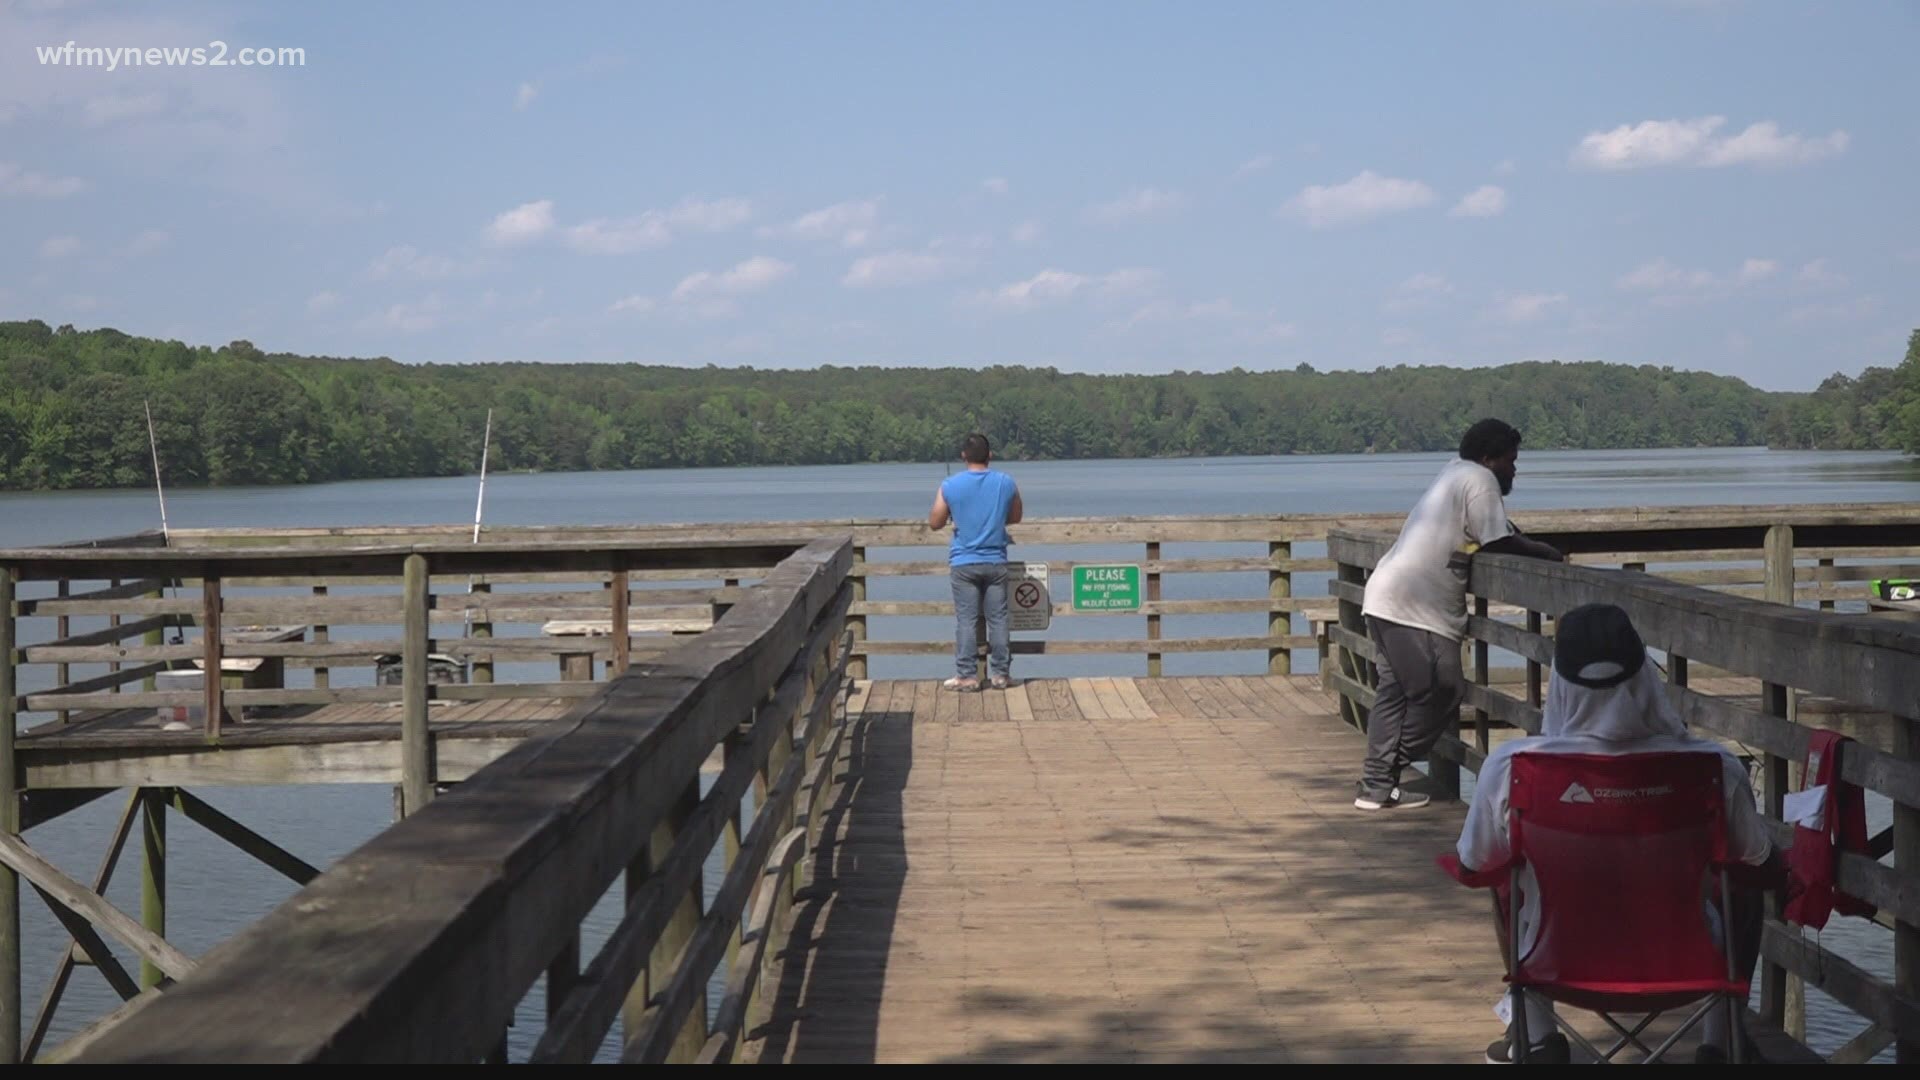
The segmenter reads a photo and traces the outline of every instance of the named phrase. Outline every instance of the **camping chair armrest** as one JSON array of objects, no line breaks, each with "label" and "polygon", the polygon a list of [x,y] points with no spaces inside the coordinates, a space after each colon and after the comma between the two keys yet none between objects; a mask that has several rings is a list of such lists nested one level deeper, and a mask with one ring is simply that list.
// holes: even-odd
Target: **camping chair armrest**
[{"label": "camping chair armrest", "polygon": [[1466,867],[1460,860],[1457,854],[1449,852],[1436,857],[1436,864],[1454,881],[1471,888],[1493,888],[1505,885],[1510,875],[1511,863],[1486,870],[1476,870]]}]

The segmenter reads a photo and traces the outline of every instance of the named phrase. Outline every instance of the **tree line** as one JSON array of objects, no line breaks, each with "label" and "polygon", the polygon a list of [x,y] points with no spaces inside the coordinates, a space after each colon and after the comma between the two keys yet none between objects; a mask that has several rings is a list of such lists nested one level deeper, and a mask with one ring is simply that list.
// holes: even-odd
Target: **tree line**
[{"label": "tree line", "polygon": [[493,468],[545,471],[948,460],[966,431],[986,431],[1001,457],[1024,460],[1449,450],[1474,418],[1500,415],[1522,429],[1529,449],[1754,446],[1920,450],[1920,329],[1898,365],[1831,377],[1811,393],[1767,392],[1734,378],[1653,366],[1541,362],[1487,368],[1391,367],[1368,372],[1292,370],[1098,376],[1004,366],[936,369],[827,366],[812,370],[537,363],[449,365],[264,353],[245,340],[217,348],[28,320],[0,323],[0,489],[138,487],[152,482],[144,408],[150,406],[166,479],[181,484],[288,484],[364,478],[458,475],[477,469],[484,418],[493,409]]}]

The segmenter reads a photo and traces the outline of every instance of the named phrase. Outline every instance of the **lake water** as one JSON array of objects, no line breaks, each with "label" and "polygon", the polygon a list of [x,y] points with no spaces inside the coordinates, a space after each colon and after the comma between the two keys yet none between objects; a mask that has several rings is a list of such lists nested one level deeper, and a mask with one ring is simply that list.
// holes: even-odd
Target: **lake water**
[{"label": "lake water", "polygon": [[[947,468],[936,464],[491,476],[485,518],[492,525],[599,524],[921,517]],[[1445,459],[1445,454],[1010,463],[1032,517],[1406,511]],[[1741,449],[1524,453],[1509,509],[1524,526],[1527,510],[1654,505],[1920,501],[1920,466],[1891,454],[1782,452]],[[471,523],[476,489],[472,477],[358,482],[302,487],[169,491],[169,522],[179,528]],[[190,955],[201,954],[291,895],[290,883],[176,816],[170,824],[169,938]],[[316,865],[327,866],[391,823],[391,790],[381,786],[305,786],[198,790],[203,798]],[[150,490],[0,495],[0,546],[14,547],[129,533],[158,527],[158,511]],[[108,798],[31,832],[30,842],[74,876],[90,880],[123,802]],[[29,890],[23,904],[25,1003],[35,1009],[67,937]],[[99,975],[85,967],[75,974],[52,1043],[117,1003]],[[1821,939],[1884,978],[1892,973],[1885,936],[1837,918]],[[1145,672],[1141,657],[1021,657],[1020,676]],[[1169,577],[1168,599],[1259,594],[1253,576],[1207,574]],[[1809,1041],[1829,1052],[1855,1032],[1861,1023],[1815,992],[1810,1007]],[[1167,618],[1166,635],[1264,633],[1265,617],[1256,615]],[[1166,660],[1167,674],[1264,671],[1263,657],[1175,654]],[[1061,637],[1140,637],[1133,619],[1059,619],[1053,633]],[[872,599],[937,599],[945,590],[937,580],[892,578],[874,581]],[[934,618],[876,622],[874,636],[939,639],[951,632],[949,620]],[[927,677],[947,668],[942,658],[875,658],[875,677]],[[108,895],[123,911],[138,912],[138,846],[134,843]],[[530,998],[511,1041],[519,1058],[538,1029],[539,998]],[[587,928],[590,955],[618,912],[604,902]],[[1232,554],[1229,545],[1168,545],[1167,557]],[[1295,575],[1295,596],[1325,595],[1325,575]],[[1102,552],[1077,547],[1076,558],[1140,558],[1137,544]],[[872,553],[875,559],[929,556],[902,550]],[[1889,814],[1883,800],[1871,810],[1882,828]],[[1048,548],[1026,548],[1022,557],[1047,559]]]}]

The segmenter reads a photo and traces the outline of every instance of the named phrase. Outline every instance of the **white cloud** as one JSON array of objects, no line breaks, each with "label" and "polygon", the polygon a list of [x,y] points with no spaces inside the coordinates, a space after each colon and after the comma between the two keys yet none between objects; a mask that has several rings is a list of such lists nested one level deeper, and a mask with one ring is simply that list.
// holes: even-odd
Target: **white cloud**
[{"label": "white cloud", "polygon": [[1041,225],[1034,221],[1028,221],[1015,226],[1010,232],[1010,238],[1017,246],[1030,246],[1038,241],[1043,231]]},{"label": "white cloud", "polygon": [[518,87],[515,98],[515,109],[522,112],[526,111],[537,97],[540,91],[538,84],[531,82],[521,82]]},{"label": "white cloud", "polygon": [[465,261],[422,252],[410,245],[392,247],[368,266],[367,275],[376,280],[405,277],[422,280],[435,280],[468,275],[479,272],[485,268],[480,261]]},{"label": "white cloud", "polygon": [[101,126],[121,120],[153,116],[165,112],[169,106],[167,100],[161,93],[150,93],[134,95],[110,95],[88,100],[83,107],[84,121],[89,126]]},{"label": "white cloud", "polygon": [[1822,257],[1811,260],[1803,265],[1795,276],[1799,283],[1820,287],[1841,287],[1847,285],[1849,280],[1846,275],[1831,269],[1826,258]]},{"label": "white cloud", "polygon": [[136,258],[159,251],[171,242],[171,235],[163,229],[146,229],[135,235],[118,253],[124,258]]},{"label": "white cloud", "polygon": [[879,216],[879,199],[868,199],[839,203],[803,214],[789,225],[786,231],[792,235],[805,240],[837,240],[842,246],[851,248],[865,246],[871,239]]},{"label": "white cloud", "polygon": [[1778,263],[1773,260],[1754,258],[1748,258],[1743,263],[1739,273],[1739,280],[1743,283],[1750,283],[1760,281],[1772,276],[1778,269]]},{"label": "white cloud", "polygon": [[551,232],[554,228],[553,201],[540,200],[523,204],[497,216],[487,229],[487,237],[493,243],[504,246],[518,245],[536,241]]},{"label": "white cloud", "polygon": [[40,247],[40,254],[46,258],[63,258],[74,254],[80,250],[81,243],[78,237],[71,235],[55,235],[47,238]]},{"label": "white cloud", "polygon": [[1791,322],[1802,325],[1823,322],[1849,322],[1867,318],[1878,311],[1881,302],[1877,295],[1867,295],[1848,301],[1824,304],[1804,305],[1793,309],[1788,317]]},{"label": "white cloud", "polygon": [[1185,198],[1177,192],[1164,190],[1154,187],[1144,187],[1131,190],[1114,199],[1087,207],[1086,215],[1089,220],[1105,224],[1117,224],[1141,219],[1176,210],[1185,204]]},{"label": "white cloud", "polygon": [[335,292],[323,290],[310,296],[306,302],[306,309],[311,314],[320,314],[334,309],[341,303],[342,297]]},{"label": "white cloud", "polygon": [[1506,322],[1519,323],[1538,321],[1552,309],[1567,302],[1568,298],[1564,293],[1529,293],[1514,295],[1503,295],[1498,297],[1490,313],[1493,318]]},{"label": "white cloud", "polygon": [[1449,212],[1450,217],[1466,217],[1481,218],[1494,217],[1503,213],[1507,205],[1507,193],[1503,188],[1493,185],[1484,185],[1462,198]]},{"label": "white cloud", "polygon": [[1703,269],[1688,270],[1673,265],[1663,258],[1657,258],[1638,267],[1619,278],[1616,283],[1618,288],[1631,291],[1652,291],[1665,292],[1683,290],[1705,290],[1718,285],[1718,277],[1711,272]]},{"label": "white cloud", "polygon": [[1846,131],[1837,130],[1823,137],[1810,138],[1799,134],[1782,135],[1774,122],[1766,121],[1753,124],[1740,134],[1711,144],[1699,164],[1705,167],[1720,167],[1745,164],[1780,166],[1808,163],[1844,153],[1851,139]]},{"label": "white cloud", "polygon": [[1416,209],[1430,204],[1436,196],[1428,184],[1415,180],[1383,177],[1369,170],[1364,170],[1351,180],[1337,185],[1307,187],[1286,204],[1280,213],[1302,219],[1311,227],[1316,229],[1358,222],[1388,214]]},{"label": "white cloud", "polygon": [[1136,310],[1119,325],[1124,330],[1147,324],[1188,322],[1229,321],[1246,316],[1230,299],[1219,299],[1181,304],[1167,300],[1157,300]]},{"label": "white cloud", "polygon": [[564,232],[566,243],[575,251],[588,254],[619,255],[666,246],[680,230],[715,232],[726,231],[745,223],[752,215],[751,202],[738,197],[714,200],[686,199],[667,210],[649,210],[637,216],[621,219],[596,219],[568,227]]},{"label": "white cloud", "polygon": [[1839,129],[1822,138],[1782,133],[1773,121],[1755,122],[1738,134],[1728,137],[1715,135],[1726,124],[1726,117],[1716,115],[1683,120],[1651,120],[1586,135],[1570,156],[1576,166],[1613,171],[1671,166],[1718,167],[1745,165],[1779,166],[1808,163],[1845,152],[1850,140],[1848,133]]},{"label": "white cloud", "polygon": [[1401,283],[1395,294],[1386,301],[1385,306],[1388,311],[1406,311],[1441,307],[1441,299],[1454,293],[1455,289],[1446,277],[1435,273],[1417,272]]},{"label": "white cloud", "polygon": [[1066,301],[1081,295],[1115,296],[1141,292],[1152,287],[1161,278],[1157,271],[1141,268],[1120,269],[1104,275],[1090,275],[1050,268],[1030,277],[975,296],[977,301],[1009,309],[1025,310]]},{"label": "white cloud", "polygon": [[1229,182],[1237,182],[1267,170],[1275,163],[1275,155],[1263,153],[1254,157],[1243,163],[1230,175]]},{"label": "white cloud", "polygon": [[792,265],[768,256],[754,256],[725,271],[717,272],[700,271],[687,276],[673,289],[673,300],[684,303],[708,297],[740,295],[761,290],[790,275],[793,271]]},{"label": "white cloud", "polygon": [[996,176],[983,180],[983,187],[988,193],[996,195],[1007,195],[1010,191],[1010,182],[1003,177]]},{"label": "white cloud", "polygon": [[616,301],[607,309],[613,313],[627,313],[644,314],[652,312],[657,306],[656,301],[649,297],[641,294],[635,294]]},{"label": "white cloud", "polygon": [[409,333],[418,333],[433,329],[440,324],[446,310],[446,305],[440,296],[436,294],[420,301],[396,303],[363,319],[359,324],[362,329],[387,330]]},{"label": "white cloud", "polygon": [[26,170],[17,164],[8,162],[0,162],[0,196],[47,198],[63,198],[77,193],[85,187],[85,182],[73,177],[57,177]]},{"label": "white cloud", "polygon": [[854,262],[842,280],[843,284],[850,287],[885,287],[911,285],[934,280],[947,273],[956,266],[954,260],[938,255],[907,251],[894,251],[860,258]]}]

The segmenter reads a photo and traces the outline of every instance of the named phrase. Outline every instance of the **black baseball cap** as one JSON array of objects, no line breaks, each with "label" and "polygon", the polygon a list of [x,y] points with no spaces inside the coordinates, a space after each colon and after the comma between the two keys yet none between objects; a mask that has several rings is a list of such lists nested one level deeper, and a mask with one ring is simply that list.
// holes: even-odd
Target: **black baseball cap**
[{"label": "black baseball cap", "polygon": [[1604,689],[1619,685],[1636,675],[1646,662],[1646,648],[1625,610],[1613,604],[1595,603],[1578,607],[1563,614],[1556,625],[1553,671],[1563,679],[1588,689]]}]

